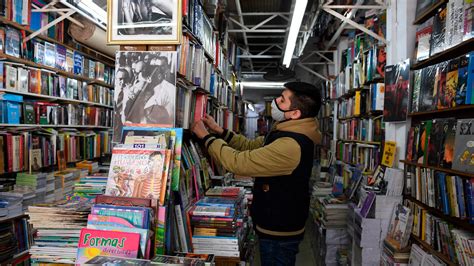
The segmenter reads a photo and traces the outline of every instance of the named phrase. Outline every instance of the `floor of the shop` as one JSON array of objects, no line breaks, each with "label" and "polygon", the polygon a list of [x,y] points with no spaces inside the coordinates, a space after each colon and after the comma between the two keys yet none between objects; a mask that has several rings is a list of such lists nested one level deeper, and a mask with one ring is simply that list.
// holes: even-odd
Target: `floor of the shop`
[{"label": "floor of the shop", "polygon": [[[311,235],[310,234],[311,230],[308,230],[308,224],[307,226],[307,230],[305,230],[305,235],[303,240],[300,244],[299,248],[299,252],[297,255],[296,262],[296,266],[311,266],[316,265],[313,254],[313,251],[311,247],[311,238],[310,240]],[[253,266],[259,266],[261,265],[260,260],[260,255],[258,246],[257,244],[257,249]]]}]

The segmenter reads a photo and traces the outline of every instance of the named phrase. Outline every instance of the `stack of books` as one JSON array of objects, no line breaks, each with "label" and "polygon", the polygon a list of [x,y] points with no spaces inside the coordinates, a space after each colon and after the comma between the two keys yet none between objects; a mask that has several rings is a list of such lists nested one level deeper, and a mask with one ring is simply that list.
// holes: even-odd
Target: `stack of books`
[{"label": "stack of books", "polygon": [[0,221],[3,220],[18,216],[22,213],[22,200],[23,200],[22,196],[17,195],[17,194],[5,192],[1,192],[0,195]]},{"label": "stack of books", "polygon": [[312,208],[313,216],[316,220],[319,223],[326,228],[342,228],[346,227],[347,223],[348,207],[347,201],[338,199],[330,195],[323,198],[318,198],[312,201]]},{"label": "stack of books", "polygon": [[107,181],[108,177],[100,174],[96,174],[94,175],[89,175],[85,177],[80,178],[79,182],[75,183],[73,189],[74,191],[74,195],[91,199],[97,197],[95,196],[104,194],[107,185]]},{"label": "stack of books", "polygon": [[188,212],[190,219],[193,232],[192,238],[193,252],[199,254],[214,254],[215,256],[230,257],[240,257],[244,238],[247,230],[244,225],[243,220],[243,212],[245,207],[243,202],[244,196],[244,189],[235,187],[216,187],[208,190],[205,197],[197,202]]},{"label": "stack of books", "polygon": [[86,225],[88,216],[90,213],[90,202],[86,201],[72,201],[67,203],[47,204],[40,204],[28,207],[27,213],[30,217],[29,223],[34,227],[36,232],[34,244],[29,251],[33,263],[63,263],[74,264],[76,258],[78,243],[81,231]]},{"label": "stack of books", "polygon": [[16,178],[16,182],[14,191],[23,192],[27,195],[29,190],[34,196],[32,200],[26,201],[27,197],[24,197],[24,201],[23,204],[25,208],[30,205],[37,203],[41,203],[45,202],[45,198],[47,181],[47,173],[34,173],[30,174],[26,173],[18,173]]}]

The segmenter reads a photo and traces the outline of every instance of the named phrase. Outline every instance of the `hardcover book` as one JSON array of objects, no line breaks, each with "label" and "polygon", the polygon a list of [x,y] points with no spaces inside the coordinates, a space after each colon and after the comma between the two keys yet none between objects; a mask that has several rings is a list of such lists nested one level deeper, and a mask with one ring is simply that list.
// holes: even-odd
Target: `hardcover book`
[{"label": "hardcover book", "polygon": [[38,69],[36,69],[30,68],[29,73],[29,91],[30,93],[34,93],[41,94],[41,71]]},{"label": "hardcover book", "polygon": [[433,18],[431,18],[426,21],[417,27],[416,38],[416,59],[417,61],[421,61],[427,59],[430,55],[430,42],[433,29]]},{"label": "hardcover book", "polygon": [[456,105],[462,105],[466,104],[466,100],[467,84],[468,75],[469,57],[466,55],[464,55],[459,58],[458,73],[458,79],[455,99]]},{"label": "hardcover book", "polygon": [[137,233],[117,232],[98,230],[83,228],[80,235],[77,253],[76,264],[81,265],[98,255],[108,256],[110,255],[118,257],[131,258],[137,258],[139,249],[140,235]]},{"label": "hardcover book", "polygon": [[400,63],[395,66],[387,66],[386,69],[385,90],[384,113],[384,122],[395,122],[407,120],[406,119],[408,108],[408,96],[410,80],[410,63],[409,59],[408,59]]},{"label": "hardcover book", "polygon": [[44,64],[44,49],[45,49],[43,44],[38,42],[35,42],[34,47],[34,62],[38,64]]},{"label": "hardcover book", "polygon": [[447,8],[445,7],[441,9],[440,9],[436,15],[434,17],[433,26],[433,30],[431,38],[430,54],[431,56],[440,52],[444,50],[445,48],[446,26]]},{"label": "hardcover book", "polygon": [[47,66],[54,68],[56,67],[56,47],[54,44],[47,42],[44,43],[45,49],[44,64]]},{"label": "hardcover book", "polygon": [[82,75],[83,66],[83,62],[84,58],[81,54],[75,51],[74,54],[74,68],[73,66],[74,74],[77,75]]},{"label": "hardcover book", "polygon": [[444,149],[443,156],[441,164],[442,167],[450,169],[452,166],[454,155],[455,140],[456,132],[457,120],[454,118],[450,118],[446,120],[445,119],[444,132],[445,132]]},{"label": "hardcover book", "polygon": [[437,65],[435,78],[435,82],[433,90],[433,102],[434,106],[438,109],[442,109],[447,108],[444,106],[447,106],[445,95],[446,87],[446,82],[447,70],[448,62],[442,62]]},{"label": "hardcover book", "polygon": [[414,71],[413,80],[412,99],[411,104],[411,112],[414,113],[418,112],[419,110],[420,98],[421,82],[421,78],[422,70],[416,70]]},{"label": "hardcover book", "polygon": [[60,69],[61,70],[66,70],[66,49],[64,46],[57,44],[56,45],[56,68]]},{"label": "hardcover book", "polygon": [[446,121],[442,119],[438,119],[434,120],[433,119],[431,132],[429,137],[428,152],[428,164],[431,165],[436,166],[440,164],[441,160],[443,160],[444,148],[443,143],[444,145],[444,140],[445,134],[444,130]]},{"label": "hardcover book", "polygon": [[5,86],[7,90],[18,90],[18,83],[17,85],[18,78],[17,74],[18,76],[17,68],[13,67],[13,66],[6,64],[5,67],[5,80],[6,86]]},{"label": "hardcover book", "polygon": [[18,86],[18,90],[22,92],[28,92],[29,90],[29,73],[27,69],[20,67],[18,69],[18,83],[17,81]]},{"label": "hardcover book", "polygon": [[474,173],[474,119],[460,119],[457,121],[456,132],[454,150],[454,157],[452,167],[455,171],[456,170],[464,172]]},{"label": "hardcover book", "polygon": [[456,106],[456,95],[458,84],[458,72],[459,62],[460,64],[459,58],[457,58],[449,61],[448,66],[446,80],[446,85],[444,95],[444,101],[448,109]]},{"label": "hardcover book", "polygon": [[67,49],[66,52],[66,71],[72,73],[74,73],[74,51],[69,49]]},{"label": "hardcover book", "polygon": [[433,100],[433,93],[436,73],[437,67],[435,64],[434,66],[430,66],[426,68],[422,69],[421,77],[420,98],[419,110],[420,112],[433,110],[435,106]]},{"label": "hardcover book", "polygon": [[19,58],[20,56],[21,35],[19,31],[15,29],[10,27],[6,27],[5,34],[5,54]]}]

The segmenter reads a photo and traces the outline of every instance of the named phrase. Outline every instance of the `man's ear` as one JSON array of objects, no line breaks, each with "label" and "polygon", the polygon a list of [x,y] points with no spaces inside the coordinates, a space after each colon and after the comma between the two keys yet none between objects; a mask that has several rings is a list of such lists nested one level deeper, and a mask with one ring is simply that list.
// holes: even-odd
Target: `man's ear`
[{"label": "man's ear", "polygon": [[300,119],[301,117],[301,111],[298,109],[291,111],[290,116],[291,119],[293,120]]}]

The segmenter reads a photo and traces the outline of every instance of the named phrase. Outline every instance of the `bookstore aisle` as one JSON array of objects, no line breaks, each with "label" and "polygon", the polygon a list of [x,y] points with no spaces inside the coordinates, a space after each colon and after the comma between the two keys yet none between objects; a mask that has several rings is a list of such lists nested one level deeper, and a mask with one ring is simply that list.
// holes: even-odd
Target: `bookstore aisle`
[{"label": "bookstore aisle", "polygon": [[[474,265],[474,4],[472,0],[294,0],[290,1],[200,0],[143,1],[139,0],[0,0],[0,265],[178,265],[267,266],[265,258],[284,260],[291,256],[285,252],[263,256],[275,242],[297,251],[295,261],[284,265]],[[300,110],[310,106],[316,94],[322,104],[314,122],[312,112]],[[279,172],[273,169],[296,160],[299,167]],[[268,148],[284,139],[296,145]],[[310,125],[292,132],[293,125]],[[307,140],[314,135],[314,151]],[[285,83],[292,90],[282,93]],[[288,203],[300,198],[296,207]],[[303,94],[304,104],[297,102]],[[300,228],[294,227],[300,217]]]}]

